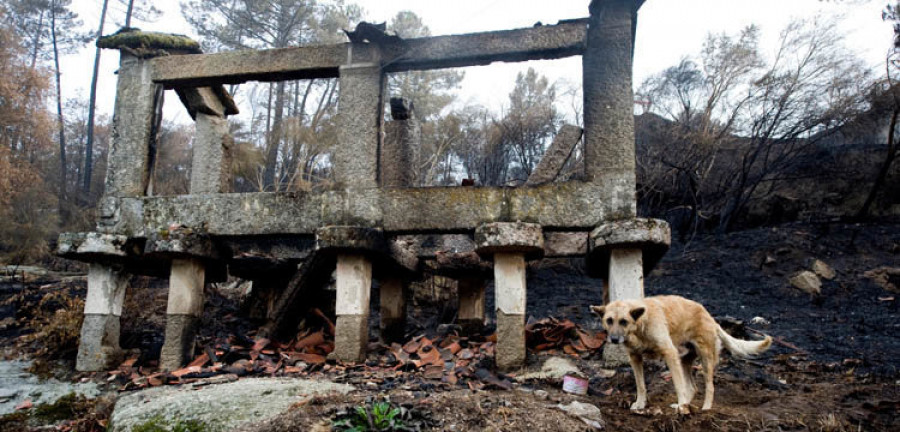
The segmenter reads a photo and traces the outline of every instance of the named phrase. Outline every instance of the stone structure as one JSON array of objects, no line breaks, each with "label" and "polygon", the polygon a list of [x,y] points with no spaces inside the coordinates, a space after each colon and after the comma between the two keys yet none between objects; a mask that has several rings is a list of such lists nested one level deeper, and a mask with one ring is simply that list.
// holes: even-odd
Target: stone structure
[{"label": "stone structure", "polygon": [[[246,278],[282,281],[270,294],[267,332],[284,327],[283,315],[336,269],[336,360],[361,361],[368,342],[369,301],[373,278],[379,281],[383,338],[402,337],[407,280],[423,271],[447,273],[460,280],[460,321],[476,327],[484,322],[484,282],[492,276],[495,280],[498,336],[496,363],[503,369],[517,368],[525,358],[526,261],[548,257],[585,257],[596,274],[607,279],[610,299],[642,296],[642,277],[668,248],[669,234],[664,222],[636,219],[631,65],[638,0],[592,0],[589,17],[523,29],[403,40],[368,24],[350,43],[271,50],[200,54],[190,39],[132,31],[101,40],[102,47],[120,49],[121,61],[106,190],[96,232],[62,234],[58,254],[91,263],[86,314],[78,360],[78,370],[101,370],[116,361],[118,322],[129,273],[170,277],[167,329],[161,364],[170,369],[183,365],[190,354],[203,303],[203,284],[223,279],[228,271]],[[578,55],[583,57],[585,129],[565,128],[539,177],[525,187],[419,187],[408,166],[418,160],[420,128],[410,102],[391,101],[393,121],[384,123],[385,75],[391,72],[483,65],[498,61],[553,59]],[[334,188],[301,194],[272,192],[229,194],[231,142],[225,117],[238,111],[222,85],[255,80],[268,80],[339,78],[339,145],[333,153]],[[158,110],[163,89],[175,89],[197,123],[190,195],[153,197],[152,178]],[[584,147],[584,175],[576,181],[552,182],[580,136]]]}]

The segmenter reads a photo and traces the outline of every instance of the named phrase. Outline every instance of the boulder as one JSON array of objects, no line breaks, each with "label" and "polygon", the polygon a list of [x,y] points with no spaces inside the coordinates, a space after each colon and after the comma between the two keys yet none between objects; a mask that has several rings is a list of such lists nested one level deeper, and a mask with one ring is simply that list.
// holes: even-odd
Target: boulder
[{"label": "boulder", "polygon": [[325,381],[279,378],[249,378],[223,384],[209,385],[197,389],[186,386],[168,386],[156,387],[122,396],[117,402],[111,417],[110,431],[127,431],[151,425],[169,430],[176,427],[190,424],[200,426],[207,430],[233,430],[246,423],[261,421],[278,415],[286,411],[293,405],[313,395],[332,393],[347,393],[355,388],[349,385]]}]

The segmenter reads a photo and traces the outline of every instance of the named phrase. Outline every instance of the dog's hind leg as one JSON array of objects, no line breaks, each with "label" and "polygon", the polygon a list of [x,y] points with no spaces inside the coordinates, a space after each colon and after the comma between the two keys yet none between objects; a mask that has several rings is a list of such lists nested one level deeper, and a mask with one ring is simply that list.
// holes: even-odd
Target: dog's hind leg
[{"label": "dog's hind leg", "polygon": [[692,401],[696,393],[696,388],[693,375],[693,364],[697,356],[697,352],[695,346],[689,342],[686,346],[687,350],[687,353],[681,356],[681,363],[686,385],[686,394],[688,402]]},{"label": "dog's hind leg", "polygon": [[646,406],[647,400],[647,396],[643,365],[642,355],[629,352],[629,358],[636,382],[637,392],[637,397],[635,402],[631,406],[631,410],[643,410]]},{"label": "dog's hind leg", "polygon": [[712,346],[703,346],[699,347],[702,365],[704,373],[705,383],[705,392],[702,410],[710,410],[712,407],[714,396],[714,376],[718,361],[718,351],[716,342],[715,340]]},{"label": "dog's hind leg", "polygon": [[670,342],[670,346],[663,350],[661,353],[671,374],[678,402],[675,410],[680,414],[690,414],[689,402],[684,373],[680,357],[677,349]]}]

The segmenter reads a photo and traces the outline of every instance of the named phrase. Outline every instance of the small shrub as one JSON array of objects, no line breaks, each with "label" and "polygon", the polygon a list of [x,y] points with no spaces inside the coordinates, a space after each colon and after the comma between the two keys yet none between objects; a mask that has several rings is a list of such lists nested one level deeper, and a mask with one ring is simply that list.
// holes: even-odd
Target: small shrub
[{"label": "small shrub", "polygon": [[412,430],[407,427],[405,423],[400,417],[402,411],[400,408],[392,406],[389,402],[376,402],[369,405],[357,406],[353,412],[348,414],[342,418],[340,416],[332,424],[332,429],[339,431],[350,432],[367,432],[400,431]]}]

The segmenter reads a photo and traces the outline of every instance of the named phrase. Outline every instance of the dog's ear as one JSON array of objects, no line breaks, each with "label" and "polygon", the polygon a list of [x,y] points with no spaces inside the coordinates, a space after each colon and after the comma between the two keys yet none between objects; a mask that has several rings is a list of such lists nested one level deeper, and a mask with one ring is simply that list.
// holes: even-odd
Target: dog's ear
[{"label": "dog's ear", "polygon": [[630,310],[630,314],[634,321],[636,321],[643,315],[645,311],[645,307],[641,306]]},{"label": "dog's ear", "polygon": [[589,308],[593,314],[599,317],[603,317],[605,313],[605,306],[599,306],[591,305]]}]

